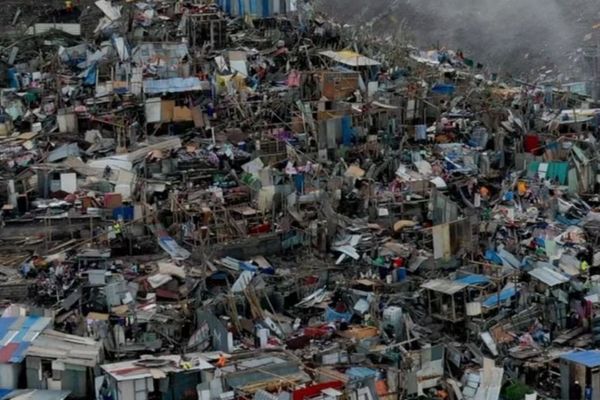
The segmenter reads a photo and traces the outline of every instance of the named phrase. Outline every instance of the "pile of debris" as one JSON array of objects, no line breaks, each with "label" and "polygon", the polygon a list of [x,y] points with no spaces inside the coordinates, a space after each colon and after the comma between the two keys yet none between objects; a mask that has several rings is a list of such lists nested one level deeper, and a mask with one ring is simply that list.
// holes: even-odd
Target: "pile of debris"
[{"label": "pile of debris", "polygon": [[0,47],[0,225],[0,294],[4,301],[0,321],[0,388],[10,389],[7,395],[111,399],[362,398],[518,399],[539,396],[570,399],[599,394],[600,338],[600,206],[597,144],[600,108],[588,95],[556,85],[504,81],[459,51],[417,49],[403,42],[374,37],[367,28],[345,27],[314,11],[310,1],[97,1],[81,11],[69,1],[52,22],[15,18],[10,29],[21,33]]}]

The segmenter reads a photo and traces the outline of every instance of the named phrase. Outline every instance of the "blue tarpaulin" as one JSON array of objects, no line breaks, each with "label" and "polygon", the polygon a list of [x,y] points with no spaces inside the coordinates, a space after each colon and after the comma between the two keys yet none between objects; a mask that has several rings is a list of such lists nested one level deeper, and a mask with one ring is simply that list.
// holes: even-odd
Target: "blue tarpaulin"
[{"label": "blue tarpaulin", "polygon": [[437,94],[447,95],[451,95],[453,94],[455,90],[455,86],[450,84],[436,84],[432,87],[431,91]]},{"label": "blue tarpaulin", "polygon": [[487,249],[485,253],[485,258],[486,260],[494,263],[495,264],[501,265],[503,264],[502,260],[495,251]]},{"label": "blue tarpaulin", "polygon": [[97,85],[96,84],[97,68],[96,64],[88,69],[84,79],[84,85],[89,86]]},{"label": "blue tarpaulin", "polygon": [[352,316],[352,313],[348,312],[344,313],[340,313],[329,307],[327,307],[325,314],[325,318],[327,322],[332,322],[336,321],[349,322]]},{"label": "blue tarpaulin", "polygon": [[579,219],[570,219],[565,216],[561,214],[557,214],[555,218],[557,222],[561,223],[561,224],[570,226],[571,225],[577,225],[581,222],[580,221]]},{"label": "blue tarpaulin", "polygon": [[19,82],[17,78],[17,72],[16,68],[12,67],[7,70],[9,86],[10,88],[19,89],[20,87]]},{"label": "blue tarpaulin", "polygon": [[353,367],[346,370],[345,374],[351,378],[352,379],[362,379],[375,377],[377,375],[377,371],[373,369],[365,367]]},{"label": "blue tarpaulin", "polygon": [[482,302],[482,308],[492,308],[496,306],[500,303],[503,303],[511,298],[516,295],[517,291],[515,287],[509,287],[501,291],[499,295],[497,293],[492,295],[491,295]]},{"label": "blue tarpaulin", "polygon": [[342,141],[345,146],[350,146],[352,142],[353,136],[352,124],[352,120],[350,116],[344,116],[342,119]]},{"label": "blue tarpaulin", "polygon": [[113,219],[116,220],[121,219],[125,221],[129,221],[133,220],[134,216],[134,207],[132,206],[122,206],[124,207],[120,207],[113,209]]},{"label": "blue tarpaulin", "polygon": [[294,177],[295,188],[297,193],[302,194],[304,193],[304,189],[305,179],[304,174],[295,174]]},{"label": "blue tarpaulin", "polygon": [[240,261],[239,264],[240,270],[244,271],[255,272],[257,271],[257,267],[253,265],[246,262]]}]

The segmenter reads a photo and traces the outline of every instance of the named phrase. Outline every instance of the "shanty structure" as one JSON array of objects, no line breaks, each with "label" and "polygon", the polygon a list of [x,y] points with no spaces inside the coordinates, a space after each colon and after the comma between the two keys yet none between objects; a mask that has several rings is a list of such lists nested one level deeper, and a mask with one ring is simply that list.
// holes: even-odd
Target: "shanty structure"
[{"label": "shanty structure", "polygon": [[95,388],[95,377],[98,371],[97,366],[104,358],[102,343],[93,339],[60,332],[55,330],[47,329],[37,337],[28,349],[25,361],[26,366],[27,386],[34,389],[52,388],[70,392],[72,396],[79,398],[88,398],[94,394]]},{"label": "shanty structure", "polygon": [[570,388],[575,382],[579,382],[583,394],[586,386],[590,386],[595,399],[600,393],[600,350],[590,350],[588,351],[575,351],[564,354],[560,357],[561,400],[570,400]]},{"label": "shanty structure", "polygon": [[19,380],[23,367],[23,362],[30,347],[51,322],[51,318],[32,316],[25,316],[23,317],[4,317],[0,318],[0,357],[0,387],[8,389],[17,389],[19,386]]},{"label": "shanty structure", "polygon": [[154,398],[165,400],[177,400],[196,394],[196,386],[202,382],[202,372],[215,370],[213,366],[197,354],[187,354],[184,360],[181,356],[171,355],[157,358],[151,357],[102,365],[101,368],[104,372],[105,380],[113,395],[115,400],[146,399],[152,394],[158,396]]},{"label": "shanty structure", "polygon": [[466,314],[466,304],[468,283],[446,279],[435,279],[424,283],[420,286],[427,292],[427,300],[429,315],[436,319],[453,323],[464,321]]}]

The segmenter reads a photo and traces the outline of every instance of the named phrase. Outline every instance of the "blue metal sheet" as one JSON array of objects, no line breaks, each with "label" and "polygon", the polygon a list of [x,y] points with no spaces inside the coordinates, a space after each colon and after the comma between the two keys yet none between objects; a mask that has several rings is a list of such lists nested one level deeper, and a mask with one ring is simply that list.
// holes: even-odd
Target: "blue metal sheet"
[{"label": "blue metal sheet", "polygon": [[352,367],[346,371],[346,375],[350,376],[351,378],[358,379],[362,379],[366,378],[375,377],[378,373],[373,369],[365,367]]},{"label": "blue metal sheet", "polygon": [[573,352],[562,355],[560,358],[564,360],[583,365],[590,368],[594,368],[600,366],[600,351],[594,350],[588,351]]},{"label": "blue metal sheet", "polygon": [[255,0],[249,0],[249,14],[254,16],[258,15],[258,8],[257,1]]},{"label": "blue metal sheet", "polygon": [[481,303],[484,308],[490,308],[495,307],[498,303],[502,303],[514,296],[517,292],[515,288],[511,287],[501,291],[499,297],[497,293],[490,296]]},{"label": "blue metal sheet", "polygon": [[0,318],[0,339],[4,337],[9,330],[10,326],[15,322],[17,318],[15,317],[7,317],[5,318]]},{"label": "blue metal sheet", "polygon": [[18,363],[22,362],[25,356],[25,354],[26,350],[30,347],[31,343],[32,342],[19,342],[18,345],[17,349],[13,352],[9,361],[12,363]]},{"label": "blue metal sheet", "polygon": [[20,342],[24,340],[25,336],[31,327],[37,322],[40,317],[39,317],[29,316],[31,317],[26,317],[17,335],[13,338],[12,342]]},{"label": "blue metal sheet", "polygon": [[12,317],[0,318],[0,337],[4,339],[3,345],[0,349],[4,362],[18,363],[22,362],[26,354],[28,348],[38,335],[41,332],[47,327],[50,322],[50,318],[35,316],[30,316],[26,317]]},{"label": "blue metal sheet", "polygon": [[337,321],[349,322],[352,316],[352,313],[348,312],[342,313],[340,313],[329,307],[328,306],[325,312],[325,317],[326,321],[330,322]]},{"label": "blue metal sheet", "polygon": [[486,284],[490,282],[489,278],[485,276],[481,275],[469,275],[465,276],[455,280],[457,282],[466,283],[464,284],[473,285]]}]

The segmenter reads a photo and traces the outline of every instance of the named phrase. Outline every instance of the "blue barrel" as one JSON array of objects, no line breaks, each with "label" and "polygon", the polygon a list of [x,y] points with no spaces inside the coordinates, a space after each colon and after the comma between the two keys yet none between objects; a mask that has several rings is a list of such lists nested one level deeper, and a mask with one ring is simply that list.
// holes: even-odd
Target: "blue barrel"
[{"label": "blue barrel", "polygon": [[396,277],[398,282],[404,281],[406,279],[407,275],[407,273],[406,268],[402,267],[396,269]]}]

